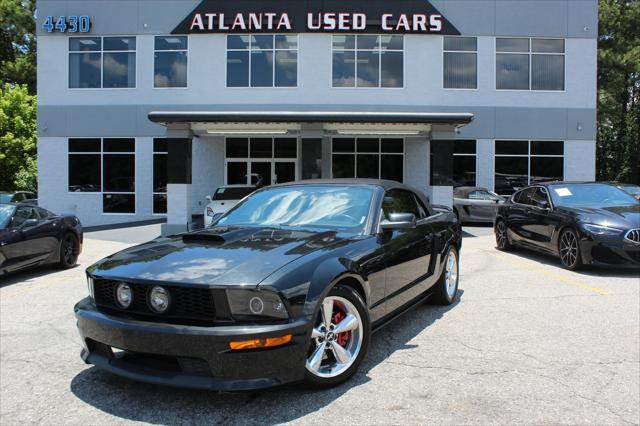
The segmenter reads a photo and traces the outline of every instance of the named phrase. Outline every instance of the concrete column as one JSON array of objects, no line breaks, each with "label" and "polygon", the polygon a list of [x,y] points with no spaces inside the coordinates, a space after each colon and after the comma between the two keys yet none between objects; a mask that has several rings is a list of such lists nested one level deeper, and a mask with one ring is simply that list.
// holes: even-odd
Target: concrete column
[{"label": "concrete column", "polygon": [[331,154],[332,146],[332,138],[325,135],[322,139],[322,179],[328,179],[332,178],[332,158]]},{"label": "concrete column", "polygon": [[406,137],[405,142],[404,179],[405,183],[427,193],[429,184],[429,172],[430,168],[429,161],[430,156],[429,149],[429,140],[425,137]]},{"label": "concrete column", "polygon": [[476,164],[476,185],[482,187],[492,190],[494,189],[494,177],[495,163],[494,159],[495,155],[495,144],[493,139],[477,139]]},{"label": "concrete column", "polygon": [[590,141],[570,140],[565,142],[564,153],[564,180],[569,181],[594,181],[596,177],[596,167],[595,163],[596,153],[596,141]]},{"label": "concrete column", "polygon": [[193,153],[192,160],[192,188],[191,192],[192,196],[190,210],[191,214],[204,214],[204,209],[207,195],[212,195],[218,187],[223,186],[225,178],[224,155],[225,150],[224,146],[225,138],[222,136],[214,137],[197,137],[193,139],[192,146]]},{"label": "concrete column", "polygon": [[162,225],[161,235],[168,235],[188,231],[189,225],[191,218],[192,192],[192,184],[168,184],[168,206],[167,223]]}]

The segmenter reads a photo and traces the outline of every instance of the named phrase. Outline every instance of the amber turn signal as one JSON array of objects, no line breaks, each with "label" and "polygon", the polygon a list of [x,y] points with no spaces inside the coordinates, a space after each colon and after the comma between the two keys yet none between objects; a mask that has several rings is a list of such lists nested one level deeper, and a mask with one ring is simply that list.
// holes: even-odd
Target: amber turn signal
[{"label": "amber turn signal", "polygon": [[262,339],[255,339],[243,341],[233,341],[229,343],[230,349],[233,350],[240,350],[257,349],[266,348],[284,345],[292,341],[292,335],[285,335],[285,336]]}]

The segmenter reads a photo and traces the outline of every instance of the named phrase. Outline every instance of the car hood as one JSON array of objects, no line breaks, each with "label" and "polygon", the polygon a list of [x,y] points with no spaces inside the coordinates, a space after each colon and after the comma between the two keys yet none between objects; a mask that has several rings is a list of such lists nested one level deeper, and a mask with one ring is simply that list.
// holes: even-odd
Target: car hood
[{"label": "car hood", "polygon": [[570,208],[566,207],[559,208],[565,211],[576,218],[580,222],[626,229],[640,228],[640,204],[636,205],[629,205],[602,207],[574,207]]},{"label": "car hood", "polygon": [[333,231],[321,232],[252,227],[254,228],[215,228],[168,238],[160,238],[151,242],[127,249],[106,258],[91,266],[87,271],[94,276],[111,279],[146,281],[160,281],[169,283],[215,285],[256,285],[273,273],[294,260],[319,250],[325,250],[348,242],[353,235],[339,235]]}]

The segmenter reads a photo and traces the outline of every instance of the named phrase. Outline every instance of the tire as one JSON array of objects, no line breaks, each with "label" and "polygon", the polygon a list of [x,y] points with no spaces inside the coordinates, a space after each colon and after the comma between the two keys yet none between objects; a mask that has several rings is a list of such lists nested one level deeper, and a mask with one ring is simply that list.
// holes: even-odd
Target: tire
[{"label": "tire", "polygon": [[451,246],[447,254],[443,270],[439,278],[434,287],[435,289],[433,295],[428,299],[428,303],[447,306],[454,303],[458,291],[459,277],[459,253],[456,247]]},{"label": "tire", "polygon": [[457,219],[460,224],[461,226],[462,224],[462,220],[461,222],[460,215],[458,209],[454,207],[453,211],[455,216],[456,216]]},{"label": "tire", "polygon": [[562,231],[558,244],[558,249],[561,263],[564,268],[573,271],[581,269],[583,266],[579,241],[576,232],[572,229],[569,228]]},{"label": "tire", "polygon": [[509,251],[513,249],[511,242],[509,241],[508,230],[505,220],[499,219],[496,223],[495,229],[494,229],[496,240],[496,246],[498,250],[503,251]]},{"label": "tire", "polygon": [[[308,384],[320,387],[335,386],[345,381],[355,373],[359,367],[366,354],[371,334],[371,327],[367,307],[359,294],[350,287],[342,285],[336,285],[322,301],[318,311],[314,327],[310,334],[310,338],[305,367],[305,378]],[[325,307],[331,308],[331,319],[329,327],[324,319],[325,315]],[[335,333],[337,326],[341,326],[346,332]],[[337,318],[338,324],[332,323]],[[340,357],[344,361],[339,363]]]},{"label": "tire", "polygon": [[60,244],[60,254],[58,266],[64,269],[68,269],[74,267],[77,263],[78,258],[79,254],[79,242],[77,237],[71,232],[68,232],[64,234]]}]

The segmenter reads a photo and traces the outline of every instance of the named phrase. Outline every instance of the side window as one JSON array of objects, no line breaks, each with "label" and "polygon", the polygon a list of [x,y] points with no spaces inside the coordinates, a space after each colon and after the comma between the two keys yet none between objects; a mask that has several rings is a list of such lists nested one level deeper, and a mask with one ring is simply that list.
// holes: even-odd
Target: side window
[{"label": "side window", "polygon": [[519,193],[515,195],[514,200],[516,202],[521,204],[532,205],[531,196],[533,192],[536,189],[532,188],[528,188],[519,192]]},{"label": "side window", "polygon": [[47,210],[40,208],[38,208],[36,209],[38,214],[41,219],[46,219],[48,216],[49,218],[49,213]]},{"label": "side window", "polygon": [[547,195],[547,190],[541,187],[537,187],[532,193],[531,198],[531,204],[537,206],[539,206],[541,202],[544,202],[549,203],[548,194]]},{"label": "side window", "polygon": [[390,214],[397,213],[413,213],[417,219],[421,217],[414,194],[405,190],[395,189],[389,191],[385,194],[382,206],[383,215],[387,220]]},{"label": "side window", "polygon": [[16,193],[13,198],[13,202],[17,203],[22,202],[25,200],[24,194],[22,193]]},{"label": "side window", "polygon": [[427,208],[418,196],[414,194],[414,197],[417,203],[419,214],[417,217],[418,220],[423,219],[430,216],[429,211]]},{"label": "side window", "polygon": [[38,219],[37,213],[34,208],[28,207],[18,207],[11,222],[10,228],[15,228],[21,226],[26,220],[31,219]]}]

